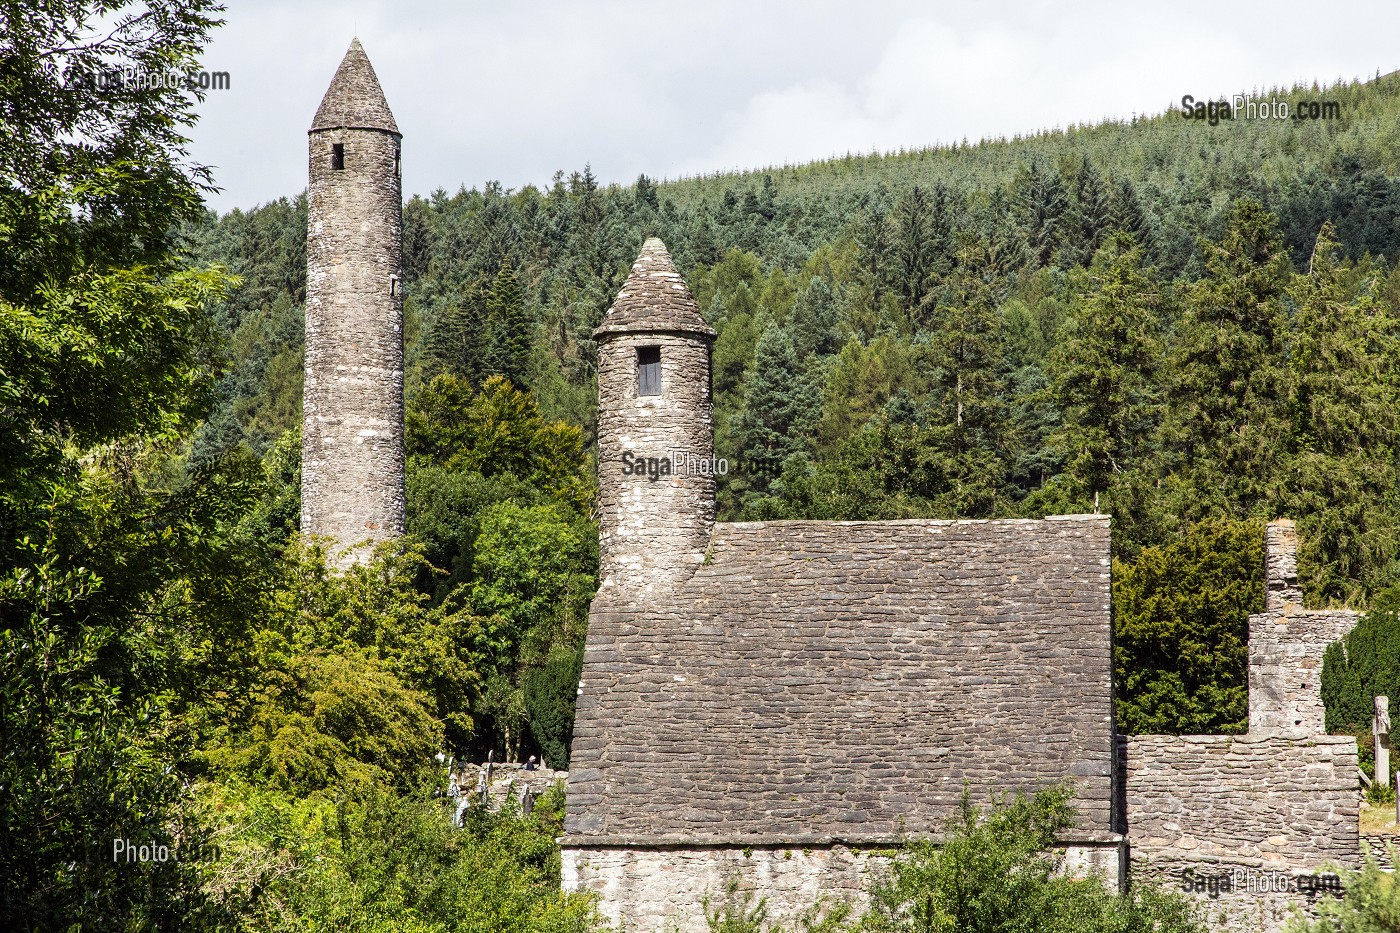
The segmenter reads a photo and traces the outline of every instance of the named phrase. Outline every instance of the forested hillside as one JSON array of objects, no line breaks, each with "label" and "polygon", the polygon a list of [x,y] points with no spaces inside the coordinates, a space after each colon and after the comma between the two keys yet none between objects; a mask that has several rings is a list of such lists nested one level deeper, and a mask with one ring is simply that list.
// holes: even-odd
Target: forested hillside
[{"label": "forested hillside", "polygon": [[[1293,100],[1338,100],[1341,119],[1194,121],[1173,113],[1025,137],[675,181],[601,187],[587,167],[540,189],[506,190],[496,183],[410,200],[405,213],[410,429],[445,404],[482,405],[505,384],[469,397],[493,375],[528,393],[545,421],[573,425],[590,448],[595,404],[593,332],[647,234],[665,239],[719,335],[714,354],[718,454],[732,463],[719,491],[723,519],[1035,516],[1096,509],[1114,514],[1121,715],[1127,729],[1205,731],[1243,725],[1245,615],[1261,603],[1258,521],[1285,514],[1299,519],[1308,600],[1366,606],[1400,581],[1400,505],[1396,501],[1397,303],[1400,299],[1400,76],[1370,82],[1267,92]],[[218,311],[232,348],[215,409],[194,442],[195,460],[240,443],[261,454],[299,419],[305,200],[286,199],[189,228],[196,257],[225,263],[244,283]],[[487,498],[448,492],[494,472],[530,483],[538,468],[501,467],[481,450],[417,447],[411,483],[412,530],[427,541],[429,561],[471,586],[488,578],[473,548]],[[568,531],[568,589],[592,572],[586,470],[565,497],[546,497]],[[530,717],[521,680],[548,652],[504,662],[493,709],[519,710],[515,730],[494,713],[490,733],[499,744]],[[522,628],[564,657],[563,623],[535,619]],[[537,483],[521,506],[540,509]]]}]

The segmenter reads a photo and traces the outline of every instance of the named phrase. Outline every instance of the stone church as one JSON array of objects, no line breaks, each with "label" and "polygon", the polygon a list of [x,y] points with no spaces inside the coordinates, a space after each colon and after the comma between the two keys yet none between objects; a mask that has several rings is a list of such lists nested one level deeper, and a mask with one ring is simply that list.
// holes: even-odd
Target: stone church
[{"label": "stone church", "polygon": [[[1114,730],[1109,517],[1073,514],[1036,520],[716,523],[715,480],[728,466],[714,457],[710,354],[715,336],[661,241],[649,238],[596,335],[599,375],[600,589],[591,607],[562,842],[564,885],[597,893],[603,913],[633,931],[705,931],[702,903],[732,880],[766,898],[774,920],[790,919],[821,896],[856,900],[895,847],[912,835],[937,837],[965,789],[976,800],[1070,782],[1080,820],[1060,842],[1068,871],[1100,873],[1115,889],[1148,878],[1200,896],[1214,930],[1273,931],[1290,911],[1328,895],[1329,872],[1359,863],[1357,751],[1353,738],[1325,736],[1318,683],[1323,649],[1355,624],[1355,613],[1302,608],[1292,522],[1273,522],[1266,535],[1267,610],[1249,620],[1249,733],[1229,736],[1120,736]],[[331,539],[346,564],[404,529],[400,135],[365,50],[352,43],[313,121],[309,137],[310,194],[302,531]]]}]

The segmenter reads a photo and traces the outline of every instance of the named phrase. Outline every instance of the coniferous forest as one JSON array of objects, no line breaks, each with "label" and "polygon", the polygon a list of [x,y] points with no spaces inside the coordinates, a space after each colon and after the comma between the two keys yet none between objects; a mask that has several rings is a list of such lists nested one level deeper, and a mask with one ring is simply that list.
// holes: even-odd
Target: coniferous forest
[{"label": "coniferous forest", "polygon": [[[1297,519],[1306,601],[1373,610],[1356,638],[1387,658],[1400,646],[1400,268],[1400,75],[1271,92],[1340,102],[1338,120],[1198,122],[1173,113],[1002,139],[691,178],[601,185],[587,164],[521,190],[476,181],[404,205],[409,536],[365,566],[333,574],[319,543],[297,536],[306,247],[305,195],[216,216],[202,202],[212,178],[183,155],[196,103],[181,93],[64,84],[52,50],[97,69],[117,54],[154,65],[194,62],[222,11],[210,0],[157,0],[110,45],[76,40],[102,4],[0,3],[0,570],[0,870],[4,929],[590,930],[592,904],[557,886],[562,793],[544,798],[532,814],[473,812],[460,832],[443,817],[439,754],[567,765],[574,703],[597,566],[594,332],[647,235],[664,239],[717,335],[713,359],[721,520],[1029,517],[1095,511],[1112,514],[1118,723],[1125,732],[1243,732],[1247,615],[1263,609],[1262,525],[1275,516]],[[1372,697],[1397,675],[1335,653],[1328,660],[1329,729],[1366,733]],[[1071,819],[1050,796],[964,825],[968,840],[1022,814],[1013,861],[1040,851],[1031,829]],[[209,857],[129,866],[110,858],[113,838],[158,842]],[[1109,909],[1178,919],[1173,904],[1137,901]],[[752,929],[740,904],[721,929]]]}]

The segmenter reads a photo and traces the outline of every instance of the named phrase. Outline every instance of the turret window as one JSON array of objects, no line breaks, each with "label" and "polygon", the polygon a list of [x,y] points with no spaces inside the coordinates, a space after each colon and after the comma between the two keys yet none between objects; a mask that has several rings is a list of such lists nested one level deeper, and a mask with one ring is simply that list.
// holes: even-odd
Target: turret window
[{"label": "turret window", "polygon": [[661,357],[660,348],[656,346],[638,348],[638,396],[658,396],[662,394],[661,383]]},{"label": "turret window", "polygon": [[344,145],[341,143],[333,143],[331,147],[331,166],[332,170],[344,170]]}]

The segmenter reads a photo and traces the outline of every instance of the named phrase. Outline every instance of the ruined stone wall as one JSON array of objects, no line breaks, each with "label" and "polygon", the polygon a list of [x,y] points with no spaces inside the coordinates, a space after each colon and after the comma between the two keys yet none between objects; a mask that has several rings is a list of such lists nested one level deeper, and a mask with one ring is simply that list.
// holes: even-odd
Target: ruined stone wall
[{"label": "ruined stone wall", "polygon": [[1249,733],[1283,733],[1297,735],[1319,735],[1325,733],[1323,704],[1320,689],[1323,655],[1328,646],[1354,628],[1359,618],[1359,613],[1346,610],[1315,611],[1302,609],[1298,603],[1249,617],[1249,678]]},{"label": "ruined stone wall", "polygon": [[[599,346],[599,394],[600,600],[609,601],[625,589],[634,600],[669,589],[688,578],[703,561],[714,519],[715,477],[712,472],[698,472],[697,464],[713,459],[709,339],[699,334],[626,333],[605,336]],[[638,347],[661,347],[661,395],[638,395]],[[669,475],[648,476],[645,460],[668,461]],[[642,459],[642,466],[630,466],[625,456]],[[677,452],[683,452],[687,463],[681,464]]]},{"label": "ruined stone wall", "polygon": [[1392,847],[1400,848],[1400,836],[1389,834],[1372,834],[1361,837],[1363,858],[1368,851],[1376,859],[1379,866],[1384,870],[1395,870],[1396,866],[1390,856]]},{"label": "ruined stone wall", "polygon": [[1358,864],[1358,814],[1360,798],[1356,783],[1357,749],[1352,737],[1247,735],[1243,736],[1133,736],[1128,738],[1126,800],[1132,880],[1151,879],[1178,889],[1191,888],[1210,912],[1210,928],[1253,933],[1278,930],[1294,904],[1304,907],[1327,895],[1327,867],[1353,867]]},{"label": "ruined stone wall", "polygon": [[1265,528],[1264,570],[1266,597],[1266,612],[1249,617],[1248,672],[1249,732],[1317,735],[1326,733],[1320,687],[1323,654],[1328,646],[1354,628],[1359,614],[1345,610],[1314,611],[1304,609],[1297,571],[1298,538],[1294,521],[1281,519],[1269,523]]},{"label": "ruined stone wall", "polygon": [[[335,128],[310,133],[305,375],[302,466],[302,532],[333,537],[340,547],[402,534],[405,520],[403,425],[403,368],[401,258],[402,225],[398,134],[380,130]],[[332,145],[343,145],[344,169],[332,168]]]}]

